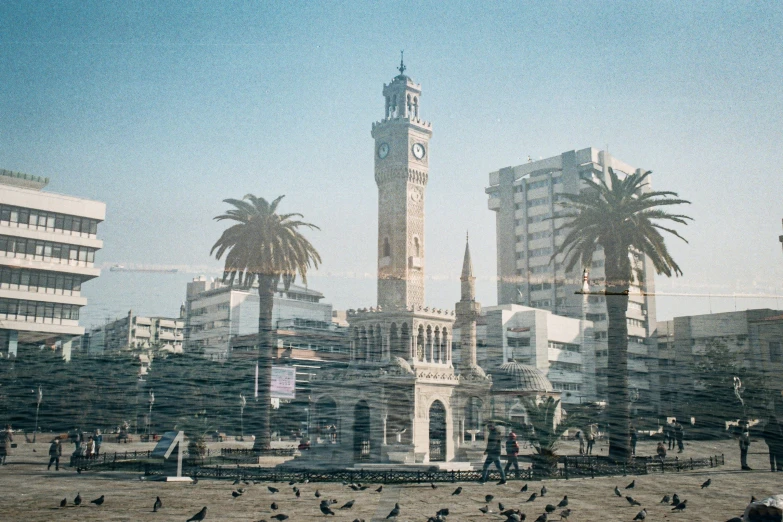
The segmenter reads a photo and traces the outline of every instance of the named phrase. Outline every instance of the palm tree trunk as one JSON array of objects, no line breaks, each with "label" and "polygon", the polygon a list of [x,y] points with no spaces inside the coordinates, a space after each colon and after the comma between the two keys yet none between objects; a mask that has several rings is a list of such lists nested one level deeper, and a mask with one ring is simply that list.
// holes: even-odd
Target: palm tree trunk
[{"label": "palm tree trunk", "polygon": [[277,288],[278,278],[274,276],[259,276],[259,308],[258,331],[258,343],[257,350],[259,371],[258,376],[258,401],[260,405],[258,418],[256,420],[258,431],[253,447],[255,451],[269,449],[271,444],[271,428],[270,421],[271,399],[270,391],[272,375],[272,366],[274,347],[274,333],[272,319],[273,299]]},{"label": "palm tree trunk", "polygon": [[[613,255],[606,251],[606,298],[608,325],[607,419],[609,424],[609,458],[618,461],[628,460],[630,456],[630,406],[628,384],[628,340],[627,313],[629,284],[627,278],[623,276],[623,261],[627,262],[627,252]],[[609,258],[616,258],[616,262],[612,263]]]}]

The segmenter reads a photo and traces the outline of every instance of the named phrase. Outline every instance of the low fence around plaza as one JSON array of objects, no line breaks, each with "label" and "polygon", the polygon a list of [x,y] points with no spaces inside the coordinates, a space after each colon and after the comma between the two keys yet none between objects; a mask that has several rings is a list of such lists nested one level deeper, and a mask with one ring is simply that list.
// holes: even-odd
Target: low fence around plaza
[{"label": "low fence around plaza", "polygon": [[[258,462],[259,454],[247,449],[222,449],[219,454],[195,459],[186,458],[183,464],[183,474],[200,478],[231,479],[239,478],[263,482],[358,482],[391,484],[396,483],[465,482],[478,481],[483,473],[478,470],[441,470],[434,467],[429,470],[379,469],[343,469],[325,470],[270,468],[243,465]],[[519,476],[512,472],[508,474],[507,480],[567,479],[572,478],[680,472],[725,465],[724,454],[697,458],[674,458],[637,457],[626,463],[613,463],[604,457],[580,456],[560,456],[557,469],[547,473],[537,471],[532,468],[520,469]],[[101,455],[92,458],[71,457],[71,466],[83,470],[139,471],[149,475],[162,474],[166,465],[160,458],[151,458],[151,451],[129,451]],[[290,456],[292,450],[283,449],[263,451],[261,456]],[[499,472],[494,470],[489,473],[489,480],[500,480]]]}]

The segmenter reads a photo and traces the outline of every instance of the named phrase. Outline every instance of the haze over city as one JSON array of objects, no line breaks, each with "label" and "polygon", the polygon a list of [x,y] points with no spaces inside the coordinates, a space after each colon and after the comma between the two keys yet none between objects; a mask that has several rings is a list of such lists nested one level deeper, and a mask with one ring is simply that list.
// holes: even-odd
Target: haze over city
[{"label": "haze over city", "polygon": [[778,3],[635,3],[631,6],[598,2],[499,4],[340,3],[336,4],[85,2],[38,4],[7,2],[0,6],[0,67],[4,94],[0,99],[0,168],[52,178],[47,190],[105,201],[108,213],[98,232],[105,245],[95,261],[106,269],[113,265],[178,267],[176,275],[104,273],[82,289],[89,301],[80,321],[87,326],[134,310],[148,314],[175,315],[184,296],[186,281],[199,274],[219,276],[221,264],[208,256],[224,225],[211,219],[228,208],[221,200],[251,193],[271,199],[285,193],[281,211],[300,212],[322,230],[307,233],[324,261],[309,283],[339,310],[376,304],[377,189],[373,177],[372,123],[385,115],[381,87],[396,75],[402,48],[409,77],[422,85],[421,116],[433,124],[426,209],[428,304],[450,309],[459,298],[459,274],[466,230],[470,233],[479,302],[496,304],[495,214],[486,208],[489,172],[587,147],[605,149],[632,166],[652,170],[655,189],[675,191],[693,204],[681,210],[695,219],[680,231],[690,242],[667,241],[685,276],[676,279],[656,278],[658,318],[755,308],[780,308],[783,274],[779,153],[782,143],[781,81],[783,8]]}]

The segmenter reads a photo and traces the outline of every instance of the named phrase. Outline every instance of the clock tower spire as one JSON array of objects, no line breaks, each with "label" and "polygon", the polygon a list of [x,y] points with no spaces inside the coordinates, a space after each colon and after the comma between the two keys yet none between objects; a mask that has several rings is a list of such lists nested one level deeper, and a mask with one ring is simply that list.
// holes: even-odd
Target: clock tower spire
[{"label": "clock tower spire", "polygon": [[379,192],[378,245],[378,305],[384,309],[421,308],[425,298],[424,277],[425,264],[424,211],[425,192],[428,176],[429,141],[432,134],[431,125],[419,117],[419,103],[421,95],[421,86],[404,74],[406,69],[401,52],[399,74],[383,87],[384,107],[384,118],[373,124],[371,133],[375,143],[375,178]]}]

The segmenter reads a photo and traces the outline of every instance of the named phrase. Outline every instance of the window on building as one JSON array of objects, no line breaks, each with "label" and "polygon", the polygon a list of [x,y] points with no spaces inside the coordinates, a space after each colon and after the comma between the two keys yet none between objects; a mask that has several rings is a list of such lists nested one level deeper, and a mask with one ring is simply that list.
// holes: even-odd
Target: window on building
[{"label": "window on building", "polygon": [[776,342],[769,342],[769,358],[770,362],[780,362],[783,360],[783,356],[782,343],[778,341]]},{"label": "window on building", "polygon": [[587,313],[585,318],[589,321],[597,322],[600,321],[605,321],[607,318],[605,313]]}]

